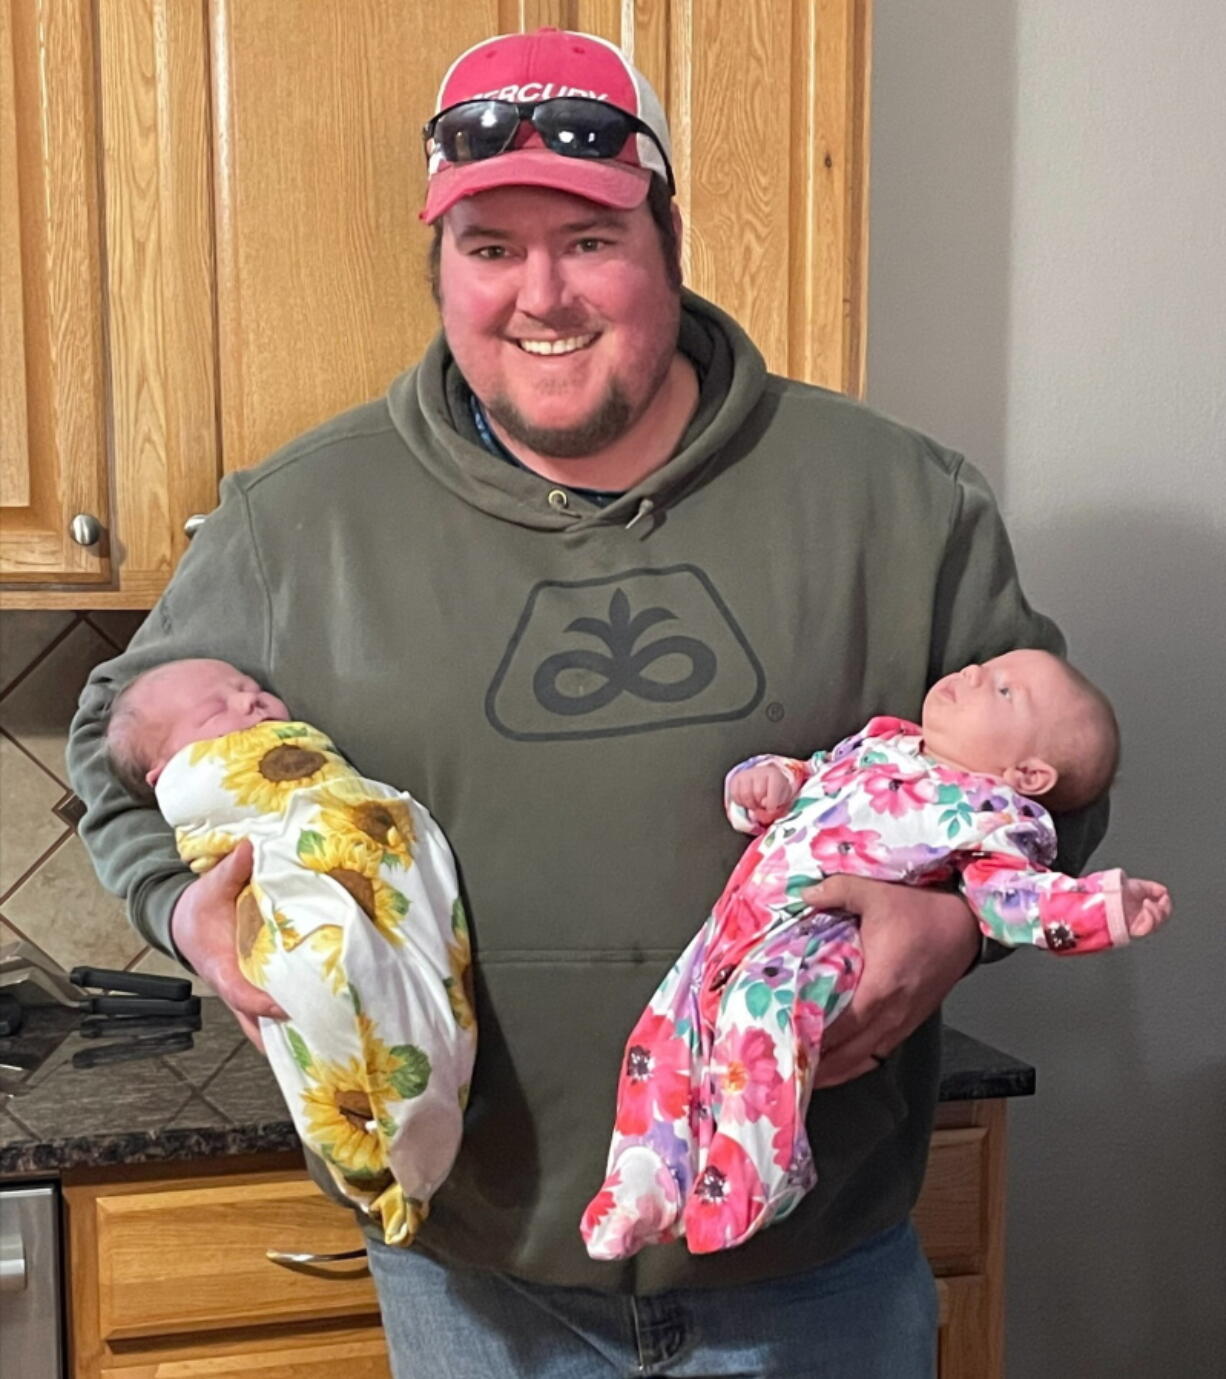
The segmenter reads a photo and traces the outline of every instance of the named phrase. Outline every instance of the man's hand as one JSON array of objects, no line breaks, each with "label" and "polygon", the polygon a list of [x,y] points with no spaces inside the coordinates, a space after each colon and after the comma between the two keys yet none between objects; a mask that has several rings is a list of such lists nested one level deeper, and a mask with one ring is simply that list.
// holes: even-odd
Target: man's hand
[{"label": "man's hand", "polygon": [[258,1016],[285,1020],[286,1014],[269,995],[249,982],[238,967],[236,941],[236,902],[249,879],[252,866],[251,843],[243,841],[228,856],[182,892],[173,910],[170,927],[174,944],[183,957],[232,1011],[243,1033],[263,1052],[264,1048],[258,1025]]},{"label": "man's hand", "polygon": [[835,1086],[870,1071],[932,1014],[975,959],[980,932],[968,906],[958,895],[845,875],[835,875],[801,893],[801,898],[819,910],[843,910],[859,916],[865,968],[850,1005],[831,1026],[815,1079],[815,1088]]},{"label": "man's hand", "polygon": [[766,762],[737,772],[729,782],[728,793],[731,802],[745,809],[753,822],[759,826],[766,827],[787,812],[796,794],[791,778],[778,767]]}]

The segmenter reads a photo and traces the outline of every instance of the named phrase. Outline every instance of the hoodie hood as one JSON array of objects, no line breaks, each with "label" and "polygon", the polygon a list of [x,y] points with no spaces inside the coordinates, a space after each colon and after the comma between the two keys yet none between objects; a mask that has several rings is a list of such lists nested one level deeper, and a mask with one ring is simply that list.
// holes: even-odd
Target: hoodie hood
[{"label": "hoodie hood", "polygon": [[637,513],[663,508],[701,472],[738,431],[760,400],[766,379],[765,360],[746,333],[720,309],[691,291],[683,291],[678,347],[696,365],[701,389],[697,409],[673,457],[603,509],[570,492],[567,506],[551,506],[547,495],[562,486],[490,453],[472,436],[471,425],[464,423],[466,385],[442,334],[435,337],[419,365],[394,381],[387,395],[392,421],[413,456],[438,482],[469,504],[506,521],[541,530],[572,531],[588,526],[629,523]]}]

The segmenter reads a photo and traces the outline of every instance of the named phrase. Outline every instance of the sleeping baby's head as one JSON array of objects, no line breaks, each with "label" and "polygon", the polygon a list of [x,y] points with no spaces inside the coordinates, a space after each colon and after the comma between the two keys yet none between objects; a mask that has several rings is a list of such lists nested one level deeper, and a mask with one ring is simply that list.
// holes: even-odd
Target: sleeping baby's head
[{"label": "sleeping baby's head", "polygon": [[172,661],[141,674],[125,686],[112,701],[105,728],[105,739],[115,775],[136,795],[147,794],[172,756],[189,744],[245,729],[269,720],[288,721],[289,715],[285,705],[251,678],[226,662],[204,658]]},{"label": "sleeping baby's head", "polygon": [[1120,739],[1114,713],[1106,697],[1084,675],[1050,652],[1019,649],[943,677],[928,692],[921,711],[925,751],[935,758],[970,771],[1000,777],[1019,793],[1039,800],[1049,809],[1064,811],[1087,805],[1106,791],[1116,771]]}]

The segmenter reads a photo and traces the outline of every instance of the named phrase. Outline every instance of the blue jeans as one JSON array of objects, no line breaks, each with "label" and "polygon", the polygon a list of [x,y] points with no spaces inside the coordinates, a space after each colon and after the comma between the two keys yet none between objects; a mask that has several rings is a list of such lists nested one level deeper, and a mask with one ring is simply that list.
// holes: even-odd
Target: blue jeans
[{"label": "blue jeans", "polygon": [[370,1242],[370,1265],[378,1291],[395,1379],[628,1379],[632,1376],[665,1376],[690,1379],[934,1379],[937,1314],[935,1285],[911,1224],[904,1221],[830,1263],[805,1273],[736,1288],[680,1290],[640,1297],[529,1283],[506,1275],[445,1268],[418,1253]]}]

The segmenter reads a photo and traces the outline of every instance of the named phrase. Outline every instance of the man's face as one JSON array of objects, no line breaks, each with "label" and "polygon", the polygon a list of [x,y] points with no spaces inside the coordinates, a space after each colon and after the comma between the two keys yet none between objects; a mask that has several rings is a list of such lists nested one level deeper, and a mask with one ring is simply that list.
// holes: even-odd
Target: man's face
[{"label": "man's face", "polygon": [[663,382],[676,351],[681,299],[667,272],[657,231],[646,203],[629,212],[610,210],[566,193],[539,188],[507,186],[458,201],[445,215],[439,266],[442,323],[449,346],[464,377],[489,414],[509,436],[545,456],[576,459],[595,454],[625,433],[644,413]]},{"label": "man's face", "polygon": [[1052,738],[1070,718],[1080,713],[1079,694],[1062,661],[1047,652],[1020,649],[943,677],[928,691],[921,713],[926,749],[971,771],[1000,775],[1034,757],[1049,759]]}]

